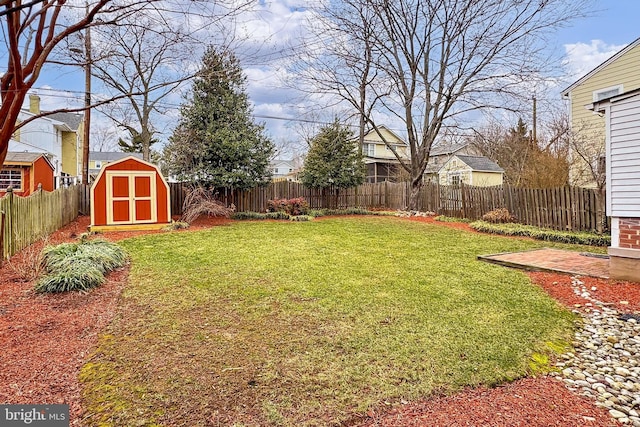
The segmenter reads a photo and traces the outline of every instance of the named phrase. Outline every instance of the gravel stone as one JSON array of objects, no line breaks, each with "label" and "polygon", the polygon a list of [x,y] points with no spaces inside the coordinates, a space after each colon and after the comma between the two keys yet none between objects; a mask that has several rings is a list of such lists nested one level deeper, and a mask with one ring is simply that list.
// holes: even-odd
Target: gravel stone
[{"label": "gravel stone", "polygon": [[561,376],[567,387],[595,400],[597,405],[608,409],[611,417],[623,424],[629,424],[640,427],[640,363],[640,324],[633,318],[628,319],[616,310],[606,306],[592,297],[579,279],[573,276],[572,283],[574,293],[590,301],[586,306],[593,307],[587,312],[574,311],[582,316],[583,323],[575,334],[573,342],[574,350],[561,355],[556,366],[561,369]]}]

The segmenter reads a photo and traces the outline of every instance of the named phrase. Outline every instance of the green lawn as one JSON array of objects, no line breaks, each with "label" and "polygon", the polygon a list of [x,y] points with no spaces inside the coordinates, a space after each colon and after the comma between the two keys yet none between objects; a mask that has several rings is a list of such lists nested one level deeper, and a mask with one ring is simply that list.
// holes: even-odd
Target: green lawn
[{"label": "green lawn", "polygon": [[532,352],[544,350],[546,343],[570,339],[573,316],[531,284],[524,273],[475,260],[477,255],[549,246],[549,243],[476,234],[389,217],[328,218],[309,222],[241,222],[200,232],[156,234],[123,242],[132,259],[130,282],[122,298],[116,320],[101,339],[100,347],[81,373],[90,425],[273,425],[328,425],[344,422],[374,406],[459,390],[466,385],[493,384],[525,375]]}]

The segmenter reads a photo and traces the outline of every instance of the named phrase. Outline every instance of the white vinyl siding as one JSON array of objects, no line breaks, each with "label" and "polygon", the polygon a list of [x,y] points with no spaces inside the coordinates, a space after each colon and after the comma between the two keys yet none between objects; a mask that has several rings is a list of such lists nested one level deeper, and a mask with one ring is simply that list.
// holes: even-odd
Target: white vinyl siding
[{"label": "white vinyl siding", "polygon": [[608,179],[607,205],[610,216],[621,217],[640,217],[640,93],[627,98],[623,98],[618,100],[614,99],[609,108],[607,120],[607,138],[609,142],[607,149]]}]

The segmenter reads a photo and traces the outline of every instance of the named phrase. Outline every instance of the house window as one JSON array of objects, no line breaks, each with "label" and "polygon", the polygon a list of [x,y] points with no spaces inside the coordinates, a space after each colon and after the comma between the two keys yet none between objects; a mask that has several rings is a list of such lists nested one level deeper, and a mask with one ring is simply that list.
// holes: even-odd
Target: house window
[{"label": "house window", "polygon": [[456,173],[457,174],[453,174],[449,175],[449,184],[453,186],[460,186],[461,182],[461,178],[460,174]]},{"label": "house window", "polygon": [[21,169],[2,169],[0,172],[0,190],[5,191],[10,187],[16,191],[22,191],[22,173]]},{"label": "house window", "polygon": [[95,169],[101,169],[102,165],[102,162],[100,161],[95,161]]},{"label": "house window", "polygon": [[273,171],[274,174],[278,174],[279,173],[278,170],[279,172],[278,168],[274,168]]},{"label": "house window", "polygon": [[596,102],[623,93],[623,85],[621,84],[619,85],[613,86],[598,90],[593,92],[593,101]]},{"label": "house window", "polygon": [[364,143],[366,144],[363,144],[363,155],[372,157],[373,156],[375,155],[375,144],[368,143]]},{"label": "house window", "polygon": [[289,173],[290,173],[294,170],[292,168],[289,168]]}]

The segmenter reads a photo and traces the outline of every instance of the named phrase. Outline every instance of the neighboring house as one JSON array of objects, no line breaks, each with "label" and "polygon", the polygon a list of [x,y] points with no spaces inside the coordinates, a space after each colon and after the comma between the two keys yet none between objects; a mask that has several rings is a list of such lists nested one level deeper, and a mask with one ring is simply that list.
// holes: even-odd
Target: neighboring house
[{"label": "neighboring house", "polygon": [[[9,151],[46,154],[54,167],[54,173],[57,180],[66,179],[77,177],[81,174],[82,152],[82,137],[83,115],[72,113],[56,113],[47,116],[39,117],[28,123],[15,132],[9,144]],[[19,116],[19,122],[40,114],[40,98],[36,95],[29,95],[29,110],[22,110]]]},{"label": "neighboring house", "polygon": [[439,184],[444,185],[458,185],[462,184],[476,186],[495,186],[503,184],[503,178],[504,170],[491,160],[482,156],[468,156],[459,154],[453,156],[438,170]]},{"label": "neighboring house", "polygon": [[607,249],[610,256],[610,274],[612,278],[629,280],[640,282],[640,88],[612,97],[603,99],[593,103],[589,109],[604,115],[606,142],[606,212],[611,218],[611,246]]},{"label": "neighboring house", "polygon": [[571,148],[570,169],[569,178],[572,183],[586,187],[596,187],[600,178],[604,178],[605,168],[604,160],[605,154],[605,119],[595,114],[587,108],[593,103],[626,92],[640,88],[640,37],[582,77],[563,91],[561,95],[570,101],[570,113],[571,127],[573,134],[574,144]]},{"label": "neighboring house", "polygon": [[128,157],[133,157],[142,160],[143,158],[142,153],[109,152],[94,151],[90,151],[89,156],[89,172],[90,180],[94,180],[97,176],[101,169],[106,165],[113,162],[121,160]]},{"label": "neighboring house", "polygon": [[275,159],[270,162],[270,168],[272,175],[272,179],[277,180],[284,178],[286,178],[292,174],[296,168],[293,160]]},{"label": "neighboring house", "polygon": [[8,152],[4,163],[0,172],[0,197],[5,195],[10,186],[15,194],[21,196],[27,196],[36,191],[40,184],[43,191],[54,191],[54,167],[47,157],[43,153]]},{"label": "neighboring house", "polygon": [[456,144],[445,144],[433,147],[430,153],[428,164],[424,174],[425,182],[431,182],[435,183],[440,181],[439,170],[455,155],[478,156],[483,156],[479,149],[470,143],[458,143]]},{"label": "neighboring house", "polygon": [[[366,178],[365,182],[374,183],[388,181],[398,181],[401,174],[401,168],[400,163],[393,151],[396,151],[402,159],[409,159],[408,154],[409,150],[406,142],[393,132],[384,126],[378,126],[378,132],[374,129],[369,130],[365,135],[362,148],[364,162],[366,166]],[[378,133],[382,134],[383,139]]]}]

